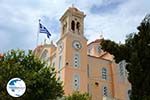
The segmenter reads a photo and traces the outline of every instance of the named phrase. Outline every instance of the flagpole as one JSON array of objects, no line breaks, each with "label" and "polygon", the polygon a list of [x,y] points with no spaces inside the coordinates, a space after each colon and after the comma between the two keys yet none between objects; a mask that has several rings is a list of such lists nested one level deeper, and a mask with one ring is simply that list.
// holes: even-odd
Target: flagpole
[{"label": "flagpole", "polygon": [[[37,37],[36,46],[38,46],[39,36],[39,27],[41,26],[38,25]],[[39,24],[41,20],[39,18]]]},{"label": "flagpole", "polygon": [[39,34],[39,32],[37,32],[37,35],[36,46],[38,46]]},{"label": "flagpole", "polygon": [[50,38],[49,36],[49,43],[51,43]]}]

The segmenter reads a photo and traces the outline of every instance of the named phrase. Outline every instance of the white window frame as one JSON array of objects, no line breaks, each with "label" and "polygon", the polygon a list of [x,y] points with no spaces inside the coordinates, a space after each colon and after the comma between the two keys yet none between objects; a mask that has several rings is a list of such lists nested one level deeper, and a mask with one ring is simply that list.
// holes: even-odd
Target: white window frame
[{"label": "white window frame", "polygon": [[58,69],[61,69],[62,67],[62,55],[59,55],[59,59],[58,62],[59,60],[58,65]]},{"label": "white window frame", "polygon": [[48,57],[48,50],[45,49],[42,54],[41,56],[42,60],[46,61]]},{"label": "white window frame", "polygon": [[121,60],[123,61],[120,61],[118,65],[119,75],[121,79],[125,79],[126,75],[126,69],[125,68],[126,64],[125,60]]},{"label": "white window frame", "polygon": [[58,73],[58,77],[62,82],[62,71],[59,71]]},{"label": "white window frame", "polygon": [[56,67],[56,58],[54,57],[51,63],[52,68],[53,67]]},{"label": "white window frame", "polygon": [[107,68],[103,67],[101,70],[102,79],[105,80],[109,79],[108,78],[108,72]]},{"label": "white window frame", "polygon": [[132,92],[130,88],[127,92],[127,100],[130,100],[131,94],[131,93]]},{"label": "white window frame", "polygon": [[80,54],[76,52],[74,55],[73,60],[73,64],[74,68],[79,68],[80,66]]},{"label": "white window frame", "polygon": [[109,91],[107,86],[103,86],[102,89],[103,96],[108,97],[109,93],[108,91]]},{"label": "white window frame", "polygon": [[101,50],[101,45],[99,45],[96,47],[97,53],[101,53],[102,49]]},{"label": "white window frame", "polygon": [[79,90],[80,86],[80,75],[78,74],[74,74],[73,79],[73,89],[75,90]]}]

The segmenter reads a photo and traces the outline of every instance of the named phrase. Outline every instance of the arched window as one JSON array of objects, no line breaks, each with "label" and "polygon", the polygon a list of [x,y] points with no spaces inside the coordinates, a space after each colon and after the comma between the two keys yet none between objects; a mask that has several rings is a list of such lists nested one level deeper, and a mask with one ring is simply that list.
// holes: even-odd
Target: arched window
[{"label": "arched window", "polygon": [[77,53],[75,53],[73,63],[74,61],[74,67],[77,68],[80,66],[80,55]]},{"label": "arched window", "polygon": [[102,79],[107,80],[107,69],[106,68],[102,68]]},{"label": "arched window", "polygon": [[119,66],[120,76],[123,76],[124,74],[123,66],[121,65]]},{"label": "arched window", "polygon": [[119,62],[118,67],[119,65],[119,73],[121,78],[124,78],[125,76],[125,69],[126,63],[124,59],[123,61]]},{"label": "arched window", "polygon": [[103,88],[103,96],[108,96],[108,89],[105,85]]},{"label": "arched window", "polygon": [[78,90],[80,86],[80,77],[77,73],[75,76],[74,74],[73,81],[73,88],[76,90]]},{"label": "arched window", "polygon": [[102,50],[100,45],[98,45],[97,48],[97,52],[100,53],[101,53]]},{"label": "arched window", "polygon": [[55,66],[56,62],[56,57],[55,55],[51,62],[52,67],[57,67]]},{"label": "arched window", "polygon": [[80,24],[81,23],[77,22],[76,27],[79,33],[80,28]]},{"label": "arched window", "polygon": [[41,56],[41,57],[43,60],[47,60],[48,52],[48,50],[44,50],[44,51]]},{"label": "arched window", "polygon": [[59,71],[57,75],[58,75],[58,80],[59,78],[62,82],[62,71]]},{"label": "arched window", "polygon": [[62,67],[62,56],[60,54],[59,59],[59,65],[58,66],[60,70]]},{"label": "arched window", "polygon": [[75,22],[73,20],[71,23],[71,27],[72,31],[75,31]]},{"label": "arched window", "polygon": [[128,90],[128,100],[130,100],[130,99],[132,92],[131,90]]}]

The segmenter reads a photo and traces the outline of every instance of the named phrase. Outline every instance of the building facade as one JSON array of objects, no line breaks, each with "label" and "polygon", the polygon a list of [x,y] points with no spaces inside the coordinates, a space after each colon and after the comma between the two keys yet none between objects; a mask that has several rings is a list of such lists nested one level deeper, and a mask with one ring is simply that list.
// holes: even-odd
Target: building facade
[{"label": "building facade", "polygon": [[51,67],[55,67],[55,68],[57,72],[57,77],[59,77],[63,82],[64,89],[65,95],[69,95],[75,91],[79,91],[82,93],[88,92],[92,97],[92,100],[129,100],[129,97],[128,92],[131,88],[130,84],[127,79],[127,73],[125,69],[125,62],[123,61],[116,65],[113,55],[103,51],[100,44],[103,39],[97,39],[91,43],[87,44],[87,40],[84,34],[84,19],[86,15],[81,11],[74,7],[69,7],[64,14],[60,19],[61,25],[61,33],[60,37],[55,46],[52,41],[50,44],[46,44],[36,47],[34,51],[35,55],[48,62],[51,66]]}]

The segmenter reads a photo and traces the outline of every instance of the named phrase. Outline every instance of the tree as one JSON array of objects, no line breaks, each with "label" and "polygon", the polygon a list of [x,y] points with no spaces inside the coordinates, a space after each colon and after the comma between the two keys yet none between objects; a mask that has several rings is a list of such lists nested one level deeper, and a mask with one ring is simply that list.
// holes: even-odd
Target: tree
[{"label": "tree", "polygon": [[[0,98],[2,98],[4,100],[44,100],[57,100],[55,99],[63,96],[62,82],[58,79],[56,79],[56,74],[55,69],[50,67],[44,62],[43,62],[37,58],[33,55],[32,51],[27,52],[19,50],[12,50],[4,54],[4,56],[0,58]],[[17,77],[18,77],[25,81],[26,87],[26,91],[24,95],[18,98],[14,98],[8,95],[8,94],[6,90],[6,86],[9,80]]]},{"label": "tree", "polygon": [[78,92],[78,91],[74,92],[73,94],[66,97],[65,96],[65,100],[91,100],[91,97],[88,95],[90,94],[84,93],[83,94]]},{"label": "tree", "polygon": [[[127,67],[127,69],[129,73],[129,80],[132,85],[132,90],[131,99],[134,100],[150,100],[150,62],[150,15],[147,15],[141,23],[137,28],[140,31],[137,33],[133,33],[128,35],[126,41],[125,39],[125,44],[122,44],[120,45],[109,40],[103,42],[102,45],[103,49],[109,52],[114,55],[117,62],[119,62],[124,59],[125,60],[128,62]],[[108,41],[109,43],[106,42]],[[119,53],[116,53],[117,52]]]},{"label": "tree", "polygon": [[115,60],[117,63],[121,61],[122,60],[127,59],[129,55],[129,51],[128,53],[129,49],[128,51],[129,47],[128,49],[125,45],[121,44],[118,44],[113,41],[109,40],[103,40],[101,44],[102,45],[102,49],[105,51],[109,52],[109,53],[114,55],[115,56]]}]

